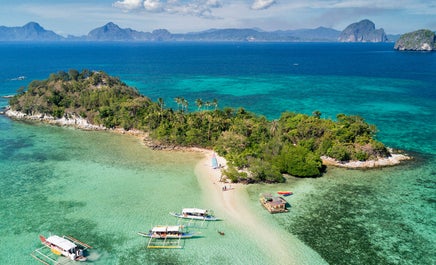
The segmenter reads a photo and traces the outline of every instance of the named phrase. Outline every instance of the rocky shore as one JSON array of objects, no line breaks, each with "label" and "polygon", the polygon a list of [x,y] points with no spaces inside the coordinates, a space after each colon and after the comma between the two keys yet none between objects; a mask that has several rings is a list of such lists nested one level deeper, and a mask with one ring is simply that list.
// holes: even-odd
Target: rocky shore
[{"label": "rocky shore", "polygon": [[[139,130],[129,130],[127,131],[121,128],[110,129],[100,125],[91,124],[88,120],[77,115],[71,114],[65,116],[61,118],[56,118],[52,116],[38,113],[39,114],[28,115],[24,113],[6,108],[2,114],[16,120],[26,120],[37,121],[60,126],[70,126],[84,130],[92,130],[109,131],[122,134],[126,134],[140,137],[143,141],[144,145],[153,150],[178,151],[199,151],[197,152],[211,151],[206,149],[191,147],[185,147],[174,145],[168,145],[157,142],[150,138],[147,133]],[[375,168],[389,166],[393,166],[401,163],[401,161],[412,159],[408,156],[403,154],[395,154],[392,149],[390,150],[391,156],[384,158],[379,158],[375,160],[359,161],[339,161],[329,157],[323,156],[321,157],[323,165],[328,166],[333,166],[354,169],[362,169]]]},{"label": "rocky shore", "polygon": [[68,115],[61,118],[56,118],[50,115],[38,113],[36,114],[30,115],[17,111],[12,110],[8,108],[4,111],[4,115],[17,120],[24,120],[37,121],[50,124],[62,126],[70,126],[85,130],[107,130],[107,128],[103,126],[99,125],[95,125],[88,122],[88,120],[73,114]]},{"label": "rocky shore", "polygon": [[380,157],[375,160],[359,161],[339,161],[334,159],[330,157],[323,156],[321,157],[323,165],[328,166],[333,166],[354,169],[361,169],[376,168],[381,167],[398,165],[403,161],[412,159],[411,157],[404,154],[396,154],[389,150],[391,154],[389,157]]}]

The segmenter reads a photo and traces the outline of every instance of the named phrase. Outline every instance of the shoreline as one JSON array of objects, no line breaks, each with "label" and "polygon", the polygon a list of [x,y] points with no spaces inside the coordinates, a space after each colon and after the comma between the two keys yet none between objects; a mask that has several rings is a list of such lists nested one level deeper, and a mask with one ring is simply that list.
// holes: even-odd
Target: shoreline
[{"label": "shoreline", "polygon": [[326,166],[332,166],[350,169],[371,169],[397,165],[404,161],[413,159],[409,156],[404,154],[393,153],[391,148],[390,150],[391,156],[383,158],[381,157],[377,158],[377,160],[355,161],[354,160],[342,162],[334,159],[330,157],[325,156],[321,156],[322,164]]},{"label": "shoreline", "polygon": [[[200,186],[207,195],[207,199],[213,207],[214,211],[219,213],[218,217],[228,220],[246,234],[249,239],[253,241],[263,250],[263,254],[273,261],[272,263],[279,261],[287,261],[286,264],[295,265],[327,264],[320,255],[291,234],[280,232],[269,224],[266,219],[256,216],[246,205],[250,203],[246,189],[247,185],[236,183],[220,182],[221,170],[212,168],[211,163],[211,159],[214,152],[207,150],[202,150],[204,158],[199,161],[194,169]],[[222,157],[215,154],[219,164],[225,168],[227,161]],[[224,185],[227,189],[223,190]]]},{"label": "shoreline", "polygon": [[[291,234],[281,232],[277,229],[277,225],[273,226],[267,222],[267,219],[257,216],[246,204],[250,203],[247,192],[247,185],[231,183],[225,183],[220,182],[221,174],[221,170],[212,168],[210,160],[214,152],[208,149],[192,147],[168,146],[156,144],[150,139],[147,133],[137,130],[131,130],[127,131],[121,128],[111,129],[91,124],[86,119],[72,115],[68,118],[64,117],[60,119],[56,119],[49,115],[29,115],[8,109],[6,109],[4,115],[12,119],[21,120],[28,120],[61,126],[68,126],[83,130],[104,131],[130,135],[141,139],[141,143],[148,148],[155,150],[160,150],[202,153],[204,157],[195,165],[195,174],[201,188],[207,196],[212,208],[219,213],[217,216],[230,221],[231,226],[236,226],[251,240],[262,250],[264,255],[274,261],[289,261],[290,265],[297,264],[295,265],[327,264],[320,255],[297,238]],[[361,169],[395,165],[399,163],[403,160],[412,159],[404,155],[392,155],[393,158],[386,158],[383,162],[371,161],[360,162],[352,161],[345,163],[341,163],[330,158],[322,157],[323,164],[327,166],[334,166]],[[225,168],[228,162],[222,157],[216,155],[219,164]],[[223,185],[231,185],[229,190],[224,191],[222,190]]]},{"label": "shoreline", "polygon": [[[105,131],[114,132],[114,133],[131,135],[142,139],[142,143],[149,148],[153,150],[180,151],[212,151],[208,149],[195,147],[185,147],[173,145],[162,145],[152,140],[146,132],[134,129],[128,131],[121,128],[115,128],[113,129],[107,128],[102,125],[97,125],[91,124],[88,120],[73,114],[69,114],[69,117],[64,117],[56,119],[52,116],[44,114],[38,114],[30,115],[17,111],[12,110],[7,106],[2,114],[12,119],[37,121],[54,125],[63,126],[71,126],[75,128],[84,130]],[[391,154],[389,157],[383,158],[378,158],[377,160],[357,161],[348,161],[344,162],[325,156],[320,157],[324,166],[332,166],[351,169],[368,169],[379,168],[389,166],[394,166],[399,164],[403,161],[412,159],[413,158],[405,154],[393,153],[393,148],[388,148]]]}]

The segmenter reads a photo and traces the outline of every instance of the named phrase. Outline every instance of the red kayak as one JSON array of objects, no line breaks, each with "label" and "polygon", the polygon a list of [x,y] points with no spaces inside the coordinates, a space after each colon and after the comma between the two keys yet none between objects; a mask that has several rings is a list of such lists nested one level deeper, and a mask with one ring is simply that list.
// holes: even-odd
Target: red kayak
[{"label": "red kayak", "polygon": [[288,196],[293,194],[293,192],[289,191],[278,191],[277,194],[285,196]]}]

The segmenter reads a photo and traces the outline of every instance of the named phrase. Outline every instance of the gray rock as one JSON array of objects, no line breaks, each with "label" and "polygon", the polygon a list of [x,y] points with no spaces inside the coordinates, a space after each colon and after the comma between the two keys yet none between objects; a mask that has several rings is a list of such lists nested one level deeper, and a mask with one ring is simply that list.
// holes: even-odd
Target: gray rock
[{"label": "gray rock", "polygon": [[371,21],[366,19],[359,22],[351,24],[342,31],[337,41],[344,42],[385,42],[388,40],[386,35],[383,29],[375,29],[375,24]]},{"label": "gray rock", "polygon": [[422,29],[416,31],[404,34],[397,40],[394,46],[394,49],[404,51],[404,50],[413,51],[432,51],[436,50],[436,38],[435,33],[430,30]]}]

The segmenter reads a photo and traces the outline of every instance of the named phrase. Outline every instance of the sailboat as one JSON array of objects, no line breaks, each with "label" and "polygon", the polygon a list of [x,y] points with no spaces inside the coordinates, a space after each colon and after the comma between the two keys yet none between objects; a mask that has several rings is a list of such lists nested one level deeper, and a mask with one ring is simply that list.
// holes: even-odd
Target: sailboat
[{"label": "sailboat", "polygon": [[218,164],[217,159],[215,153],[212,155],[211,164],[213,169],[214,169],[218,168]]}]

